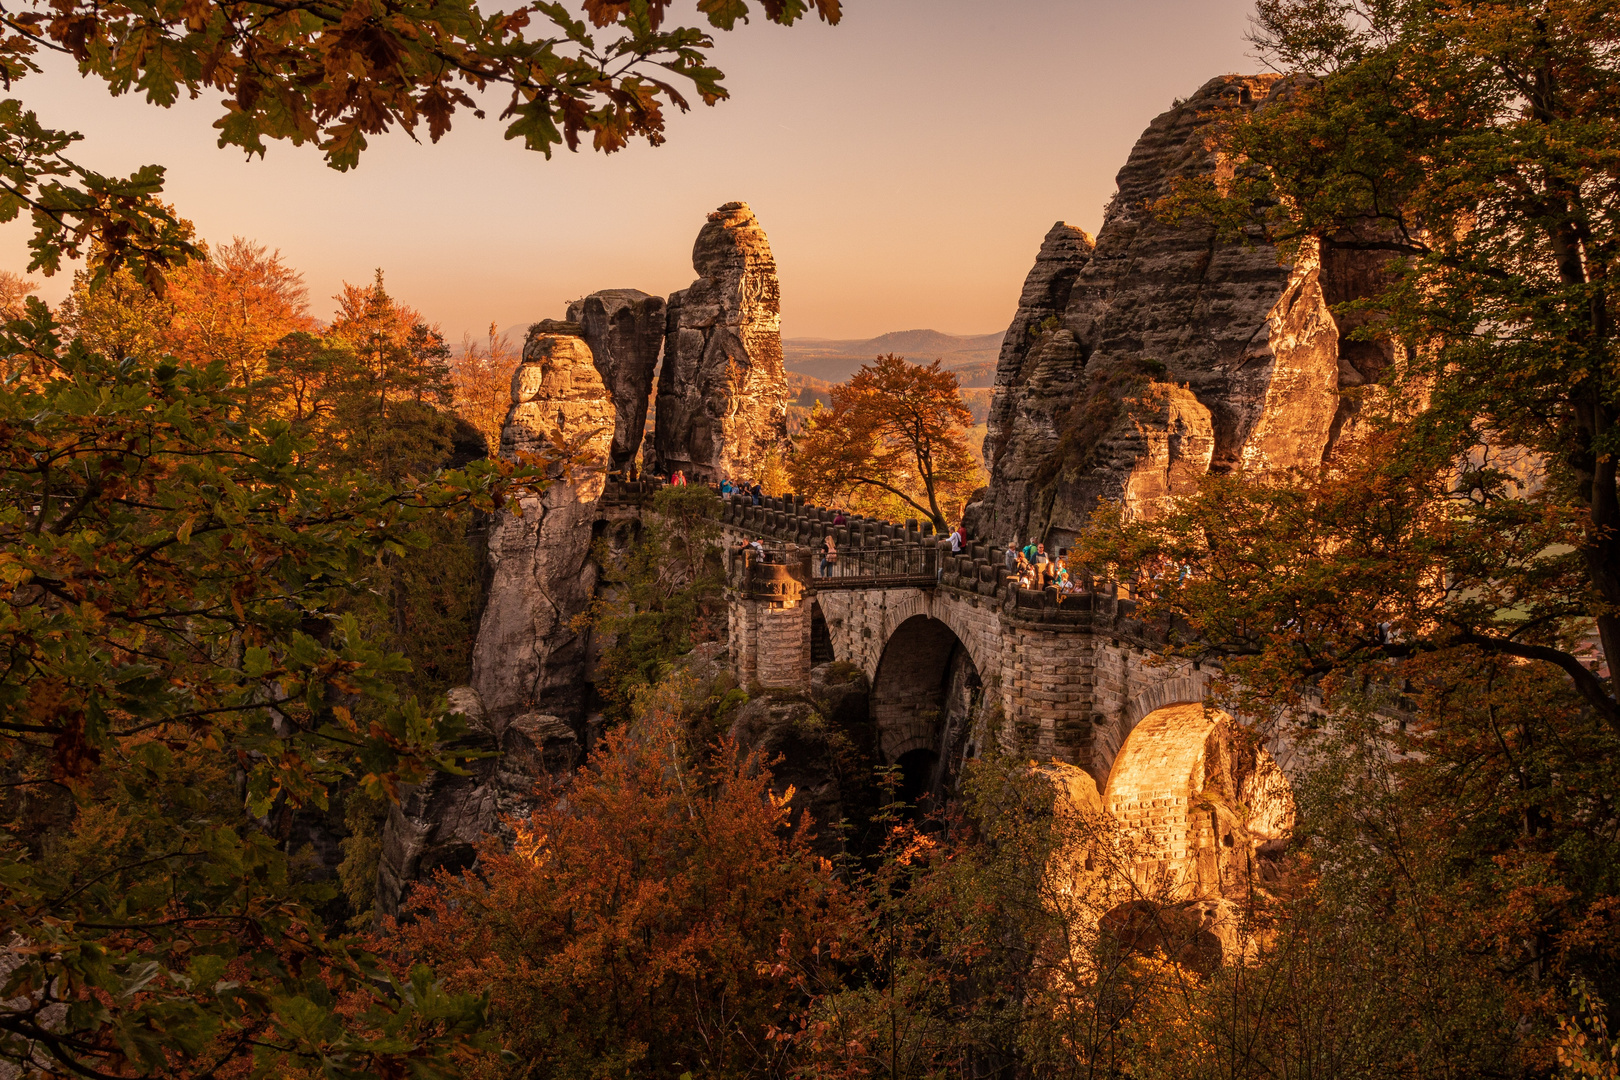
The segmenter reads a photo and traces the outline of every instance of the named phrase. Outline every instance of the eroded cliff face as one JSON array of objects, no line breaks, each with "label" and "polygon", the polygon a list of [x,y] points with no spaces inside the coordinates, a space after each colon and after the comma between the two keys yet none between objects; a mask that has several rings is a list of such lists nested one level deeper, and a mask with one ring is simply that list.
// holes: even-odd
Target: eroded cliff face
[{"label": "eroded cliff face", "polygon": [[491,573],[488,598],[473,655],[472,685],[496,731],[511,717],[538,710],[575,722],[584,712],[586,641],[570,622],[590,605],[598,570],[589,557],[593,526],[616,425],[613,401],[577,324],[545,321],[532,328],[512,382],[512,405],[502,432],[501,453],[506,456],[564,446],[574,448],[577,461],[539,496],[520,499],[517,509],[500,511],[490,527],[489,546]]},{"label": "eroded cliff face", "polygon": [[616,415],[609,460],[610,471],[621,471],[630,465],[642,445],[652,387],[666,328],[665,299],[633,289],[601,290],[569,305],[566,321],[580,325],[580,334],[592,353],[594,363],[611,396]]},{"label": "eroded cliff face", "polygon": [[780,336],[780,295],[774,259],[765,232],[746,203],[731,202],[710,214],[695,243],[692,263],[699,276],[689,288],[672,294],[668,300],[663,364],[660,370],[653,442],[656,470],[665,474],[680,468],[693,480],[752,479],[770,451],[785,448],[787,391]]},{"label": "eroded cliff face", "polygon": [[1232,165],[1210,149],[1211,124],[1234,111],[1261,107],[1279,85],[1275,75],[1213,79],[1188,100],[1153,120],[1130,155],[1094,246],[1078,231],[1059,222],[1044,240],[1003,346],[985,448],[992,481],[967,513],[970,531],[997,543],[1034,537],[1061,547],[1080,530],[1099,499],[1123,500],[1134,514],[1152,514],[1209,470],[1278,469],[1319,463],[1350,410],[1340,391],[1366,381],[1377,362],[1334,321],[1328,305],[1366,292],[1367,268],[1308,249],[1293,267],[1281,264],[1275,249],[1260,241],[1222,243],[1207,223],[1163,223],[1149,210],[1182,176],[1231,174]]},{"label": "eroded cliff face", "polygon": [[450,691],[449,709],[467,716],[467,747],[486,753],[463,777],[437,773],[402,792],[384,824],[376,890],[377,914],[397,914],[411,885],[441,869],[455,872],[473,864],[480,839],[501,829],[503,819],[525,813],[534,803],[537,780],[573,768],[581,760],[588,641],[572,622],[591,602],[599,573],[589,554],[615,428],[614,401],[577,324],[548,320],[532,326],[511,383],[511,404],[501,435],[500,452],[504,457],[569,450],[573,462],[556,467],[556,480],[542,492],[496,514],[488,530],[490,578],[485,609],[474,648],[471,685]]}]

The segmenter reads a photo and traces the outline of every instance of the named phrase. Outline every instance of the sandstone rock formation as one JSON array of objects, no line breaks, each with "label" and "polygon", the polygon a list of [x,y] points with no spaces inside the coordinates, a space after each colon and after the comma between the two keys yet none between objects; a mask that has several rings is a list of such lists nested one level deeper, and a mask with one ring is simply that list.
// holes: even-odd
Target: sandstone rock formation
[{"label": "sandstone rock formation", "polygon": [[730,202],[710,214],[694,245],[693,264],[700,277],[687,289],[672,294],[668,302],[664,356],[659,376],[654,437],[655,468],[664,474],[680,468],[692,479],[754,478],[769,452],[782,446],[786,436],[786,378],[781,349],[779,289],[774,259],[763,229],[746,203]]},{"label": "sandstone rock formation", "polygon": [[1167,495],[1183,492],[1206,470],[1276,469],[1320,463],[1350,407],[1340,391],[1375,376],[1378,345],[1346,340],[1353,326],[1337,326],[1328,306],[1366,292],[1372,269],[1335,252],[1306,251],[1294,267],[1284,266],[1268,244],[1219,243],[1213,227],[1200,223],[1166,224],[1148,206],[1171,192],[1177,177],[1230,174],[1233,166],[1208,147],[1211,123],[1234,110],[1260,107],[1279,83],[1274,75],[1213,79],[1189,99],[1154,120],[1132,151],[1093,247],[1079,231],[1060,224],[1047,234],[1003,346],[985,448],[992,483],[967,512],[970,530],[996,543],[1035,536],[1061,548],[1079,530],[1099,498],[1124,499],[1137,513],[1153,513]]},{"label": "sandstone rock formation", "polygon": [[498,738],[511,717],[540,710],[576,723],[583,716],[586,641],[570,622],[589,605],[598,573],[589,557],[596,503],[604,487],[604,470],[616,425],[612,400],[577,325],[547,320],[532,327],[512,383],[512,405],[502,432],[501,453],[507,457],[564,445],[575,450],[578,462],[537,497],[521,498],[517,510],[502,510],[491,525],[489,541],[490,585],[473,657],[472,682]]},{"label": "sandstone rock formation", "polygon": [[468,776],[437,774],[401,792],[401,802],[391,807],[383,831],[376,892],[376,912],[381,915],[397,915],[412,883],[429,878],[440,869],[454,873],[473,864],[482,838],[502,831],[504,819],[527,813],[535,804],[536,780],[548,774],[555,775],[572,769],[580,760],[579,744],[572,727],[553,715],[527,713],[508,719],[497,733],[474,690],[462,686],[450,692],[450,709],[466,715],[472,730],[471,747],[494,753],[475,762]]},{"label": "sandstone rock formation", "polygon": [[615,424],[613,402],[577,324],[548,320],[532,326],[511,385],[512,403],[502,430],[500,452],[505,457],[567,449],[572,463],[557,465],[554,482],[539,496],[519,499],[517,509],[502,509],[488,527],[490,578],[485,609],[474,648],[471,685],[450,691],[449,707],[468,716],[470,748],[488,752],[465,777],[436,774],[404,793],[384,824],[375,907],[380,915],[396,914],[410,885],[442,868],[453,872],[472,864],[481,838],[499,829],[503,818],[531,807],[536,782],[546,775],[568,770],[580,760],[579,728],[584,718],[588,641],[571,623],[590,603],[598,577],[589,550]]},{"label": "sandstone rock formation", "polygon": [[1033,767],[1055,787],[1054,823],[1060,834],[1046,868],[1066,902],[1061,914],[1071,923],[1074,941],[1087,942],[1098,932],[1112,934],[1124,948],[1160,954],[1203,971],[1246,953],[1254,943],[1242,925],[1245,903],[1276,882],[1280,857],[1295,826],[1295,808],[1290,784],[1272,756],[1226,714],[1199,703],[1160,707],[1141,720],[1113,764],[1102,793],[1084,769],[1055,761]]},{"label": "sandstone rock formation", "polygon": [[630,464],[642,445],[653,381],[666,329],[665,299],[632,289],[601,290],[569,305],[566,320],[580,326],[581,334],[593,354],[595,365],[612,397],[616,418],[609,460],[609,470],[620,471]]}]

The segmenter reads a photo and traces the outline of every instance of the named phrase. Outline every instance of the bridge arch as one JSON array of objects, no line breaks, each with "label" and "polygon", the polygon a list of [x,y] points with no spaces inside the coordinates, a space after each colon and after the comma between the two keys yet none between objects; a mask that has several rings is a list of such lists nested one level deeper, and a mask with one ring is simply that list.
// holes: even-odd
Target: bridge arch
[{"label": "bridge arch", "polygon": [[1187,705],[1202,705],[1207,699],[1208,685],[1203,674],[1189,668],[1178,676],[1156,680],[1130,697],[1113,723],[1098,725],[1091,752],[1092,771],[1101,785],[1106,784],[1121,751],[1133,732],[1143,719],[1159,709]]},{"label": "bridge arch", "polygon": [[903,620],[886,639],[872,680],[871,711],[882,761],[901,766],[906,794],[912,799],[925,792],[938,791],[946,779],[957,745],[967,736],[982,683],[977,666],[960,637],[947,623],[920,612]]},{"label": "bridge arch", "polygon": [[1131,729],[1112,764],[1102,796],[1103,808],[1116,819],[1136,849],[1132,872],[1140,884],[1169,900],[1205,899],[1233,894],[1256,868],[1256,860],[1272,851],[1291,834],[1295,820],[1292,786],[1269,751],[1225,713],[1197,702],[1165,705],[1146,713]]}]

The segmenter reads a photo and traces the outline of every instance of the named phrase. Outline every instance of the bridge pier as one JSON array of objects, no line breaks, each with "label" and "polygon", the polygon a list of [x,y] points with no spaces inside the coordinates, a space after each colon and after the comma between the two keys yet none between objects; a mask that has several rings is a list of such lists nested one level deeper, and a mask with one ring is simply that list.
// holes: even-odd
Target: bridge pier
[{"label": "bridge pier", "polygon": [[736,583],[728,597],[728,624],[734,675],[743,686],[757,685],[769,689],[808,691],[811,662],[811,603],[802,585],[784,563],[744,561],[733,576]]}]

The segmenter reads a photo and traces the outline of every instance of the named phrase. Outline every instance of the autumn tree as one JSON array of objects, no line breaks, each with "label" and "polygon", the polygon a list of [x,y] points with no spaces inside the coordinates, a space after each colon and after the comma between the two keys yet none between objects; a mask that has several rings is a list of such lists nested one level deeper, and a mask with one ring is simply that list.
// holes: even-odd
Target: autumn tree
[{"label": "autumn tree", "polygon": [[170,277],[170,322],[163,340],[168,352],[186,362],[203,366],[217,359],[226,363],[238,385],[247,387],[266,375],[270,350],[288,334],[314,332],[318,326],[308,310],[307,292],[300,273],[283,263],[279,251],[268,251],[264,246],[237,236],[229,243],[209,249]]},{"label": "autumn tree", "polygon": [[502,426],[511,403],[511,381],[521,356],[504,334],[500,334],[497,325],[491,322],[486,341],[482,343],[473,340],[470,334],[466,335],[451,366],[455,410],[483,435],[490,452],[497,453]]},{"label": "autumn tree", "polygon": [[125,269],[110,275],[97,286],[90,272],[80,271],[75,274],[72,288],[60,307],[59,316],[63,330],[81,341],[88,350],[112,357],[138,359],[150,362],[162,353],[174,307],[169,300],[154,293],[133,273]]},{"label": "autumn tree", "polygon": [[821,502],[841,504],[897,517],[917,513],[943,532],[960,512],[979,479],[979,467],[964,439],[973,419],[961,399],[956,375],[942,369],[940,360],[924,366],[890,354],[862,367],[849,381],[831,388],[831,408],[814,411],[807,420],[788,467],[794,490]]},{"label": "autumn tree", "polygon": [[806,995],[789,971],[828,969],[850,927],[850,908],[831,865],[810,850],[807,822],[791,824],[791,791],[776,792],[768,766],[727,741],[708,748],[692,743],[693,710],[708,710],[713,691],[689,680],[671,679],[647,694],[635,725],[610,732],[569,787],[548,792],[530,818],[519,822],[511,850],[492,840],[480,852],[479,871],[418,889],[415,919],[398,930],[409,956],[446,972],[452,988],[466,993],[489,988],[494,1022],[518,1074],[552,1080],[586,1080],[603,1075],[765,1077],[785,1075],[789,1044],[775,1035],[795,1024]]},{"label": "autumn tree", "polygon": [[[1620,381],[1612,314],[1620,204],[1620,77],[1612,58],[1620,27],[1607,3],[1332,4],[1262,0],[1256,42],[1288,75],[1262,107],[1224,123],[1216,135],[1234,176],[1188,181],[1155,211],[1171,219],[1192,214],[1277,243],[1287,257],[1332,266],[1361,281],[1361,294],[1334,311],[1374,382],[1346,393],[1356,413],[1323,466],[1293,476],[1213,476],[1159,520],[1127,524],[1106,508],[1081,546],[1090,561],[1159,568],[1140,613],[1178,628],[1177,652],[1221,662],[1230,695],[1255,719],[1311,706],[1335,740],[1354,731],[1377,778],[1403,808],[1399,862],[1366,867],[1390,882],[1389,899],[1352,901],[1439,912],[1453,957],[1491,956],[1493,968],[1457,997],[1411,988],[1405,1023],[1428,1023],[1441,1010],[1465,1006],[1484,1029],[1517,1030],[1534,1067],[1549,1067],[1553,1021],[1568,974],[1587,976],[1612,1000],[1617,883],[1604,868],[1617,857],[1617,778],[1609,768],[1620,727],[1612,670],[1620,655],[1620,563],[1613,436]],[[1341,803],[1338,837],[1396,858],[1375,822]]]},{"label": "autumn tree", "polygon": [[28,296],[34,294],[38,287],[36,283],[12,271],[0,269],[0,312],[6,320],[22,317],[25,312],[25,301]]},{"label": "autumn tree", "polygon": [[[1435,629],[1404,626],[1405,640],[1453,641],[1560,667],[1592,707],[1620,730],[1620,709],[1609,681],[1591,676],[1577,623],[1594,628],[1606,667],[1620,664],[1620,492],[1611,444],[1620,407],[1620,372],[1613,316],[1620,217],[1620,73],[1611,62],[1620,29],[1607,2],[1321,5],[1310,0],[1263,0],[1258,9],[1257,44],[1292,76],[1266,106],[1223,127],[1224,150],[1247,164],[1232,181],[1188,180],[1159,213],[1206,215],[1231,230],[1258,229],[1293,257],[1336,260],[1369,282],[1361,297],[1337,311],[1357,329],[1351,348],[1382,354],[1384,391],[1352,391],[1376,421],[1380,400],[1425,404],[1416,417],[1392,417],[1402,433],[1384,452],[1392,456],[1390,482],[1407,485],[1413,511],[1429,516],[1424,538],[1453,522],[1468,530],[1483,516],[1503,530],[1538,530],[1546,548],[1526,550],[1527,535],[1468,554],[1467,578],[1494,581],[1487,601],[1459,591]],[[1523,480],[1528,499],[1500,499]]]},{"label": "autumn tree", "polygon": [[[65,345],[45,305],[31,299],[27,321],[13,321],[0,338],[0,352],[30,373],[0,392],[0,597],[0,769],[6,773],[0,801],[0,931],[11,945],[0,1012],[0,1061],[38,1076],[211,1075],[252,1066],[280,1075],[360,1076],[445,1068],[481,1021],[478,999],[444,995],[424,969],[391,983],[353,942],[330,935],[318,911],[323,892],[290,869],[286,829],[302,809],[323,807],[336,786],[353,783],[380,800],[435,769],[457,768],[458,719],[400,693],[391,680],[405,661],[377,647],[341,602],[364,590],[377,554],[424,543],[416,524],[467,505],[493,511],[520,471],[502,462],[404,484],[380,484],[359,474],[327,475],[312,465],[309,442],[285,421],[249,414],[222,360],[205,367],[92,352],[82,336]],[[346,996],[349,1022],[332,1010]]]}]

